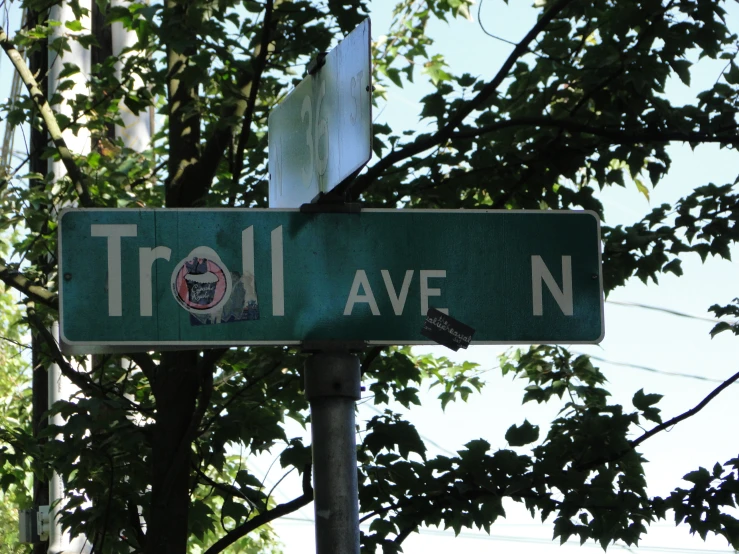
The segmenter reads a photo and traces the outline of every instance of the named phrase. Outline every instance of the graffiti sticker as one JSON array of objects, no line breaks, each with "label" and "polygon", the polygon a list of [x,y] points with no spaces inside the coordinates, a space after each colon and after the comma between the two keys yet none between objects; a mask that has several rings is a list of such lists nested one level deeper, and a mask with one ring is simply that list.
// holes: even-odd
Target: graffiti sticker
[{"label": "graffiti sticker", "polygon": [[178,263],[172,274],[171,283],[173,295],[179,304],[186,310],[192,314],[208,314],[222,311],[223,307],[230,297],[232,290],[232,283],[231,274],[216,252],[210,248],[201,246],[191,251],[189,255]]}]

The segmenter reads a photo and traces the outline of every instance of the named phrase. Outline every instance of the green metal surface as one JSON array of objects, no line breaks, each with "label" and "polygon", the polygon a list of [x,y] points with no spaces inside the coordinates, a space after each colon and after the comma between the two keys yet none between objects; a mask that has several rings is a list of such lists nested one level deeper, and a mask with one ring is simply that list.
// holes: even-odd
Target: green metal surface
[{"label": "green metal surface", "polygon": [[[427,344],[421,333],[426,306],[448,310],[449,315],[475,329],[474,343],[560,343],[599,342],[603,335],[603,298],[601,278],[599,221],[590,212],[553,212],[366,210],[359,214],[303,214],[294,210],[177,210],[75,209],[62,212],[60,220],[61,331],[63,341],[78,353],[197,346],[276,344],[294,344],[307,340],[361,340],[379,344]],[[200,315],[184,284],[206,287],[217,281],[216,304]],[[229,298],[234,305],[245,306],[240,320],[224,323],[220,311]],[[151,315],[146,315],[147,291],[140,274],[151,266]],[[120,274],[109,276],[110,260],[116,257],[116,240],[120,246]],[[120,279],[120,316],[111,305],[110,294],[115,294],[116,279]],[[567,264],[571,265],[571,316],[567,313]],[[253,288],[248,277],[239,288],[239,278],[253,270]],[[169,257],[152,260],[151,251],[163,254],[169,248]],[[541,296],[540,315],[535,315],[537,290]],[[200,266],[184,264],[198,253]],[[280,265],[285,279],[279,283]]]}]

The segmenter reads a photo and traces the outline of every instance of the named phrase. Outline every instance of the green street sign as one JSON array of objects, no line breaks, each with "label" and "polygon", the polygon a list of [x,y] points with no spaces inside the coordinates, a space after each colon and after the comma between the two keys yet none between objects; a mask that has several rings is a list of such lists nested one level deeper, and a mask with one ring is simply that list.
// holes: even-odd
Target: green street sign
[{"label": "green street sign", "polygon": [[429,344],[421,331],[431,307],[474,329],[473,344],[547,343],[598,343],[604,335],[599,220],[593,212],[391,210],[367,209],[358,214],[303,214],[296,210],[218,209],[183,210],[71,209],[62,212],[59,222],[60,280],[60,328],[65,350],[74,354],[235,345],[286,345],[325,340],[366,341],[372,344]]}]

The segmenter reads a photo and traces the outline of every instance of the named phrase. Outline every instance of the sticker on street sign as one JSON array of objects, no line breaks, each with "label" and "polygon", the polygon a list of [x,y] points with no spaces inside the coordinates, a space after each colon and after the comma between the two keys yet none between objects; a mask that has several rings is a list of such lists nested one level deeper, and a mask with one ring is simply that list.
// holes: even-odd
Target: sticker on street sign
[{"label": "sticker on street sign", "polygon": [[320,192],[328,192],[366,164],[371,156],[372,127],[371,122],[371,96],[370,20],[366,19],[325,56],[325,64],[313,74],[308,76],[278,105],[271,110],[268,121],[269,161],[269,206],[273,208],[297,208],[302,204],[311,202]]},{"label": "sticker on street sign", "polygon": [[194,210],[70,209],[62,212],[59,223],[61,337],[69,353],[94,353],[240,345],[293,345],[305,341],[363,341],[380,345],[431,343],[421,332],[431,307],[474,329],[473,344],[550,343],[598,343],[604,334],[599,221],[593,212],[438,210],[365,210],[358,214],[303,214],[297,210],[249,209]]},{"label": "sticker on street sign", "polygon": [[421,334],[435,342],[456,351],[460,348],[466,349],[471,342],[475,332],[474,329],[438,310],[434,308],[429,308],[426,319],[421,330]]}]

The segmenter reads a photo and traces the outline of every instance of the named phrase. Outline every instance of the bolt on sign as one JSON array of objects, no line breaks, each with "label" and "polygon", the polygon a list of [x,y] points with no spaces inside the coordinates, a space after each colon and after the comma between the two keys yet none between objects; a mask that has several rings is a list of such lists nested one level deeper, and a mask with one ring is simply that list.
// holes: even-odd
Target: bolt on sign
[{"label": "bolt on sign", "polygon": [[367,209],[358,214],[305,214],[295,210],[223,209],[69,209],[62,212],[59,223],[61,336],[66,351],[73,353],[99,353],[157,349],[269,344],[291,345],[306,341],[337,340],[366,341],[372,344],[430,344],[421,331],[431,307],[475,330],[472,344],[547,343],[597,343],[604,334],[599,220],[593,212],[393,210]]}]

